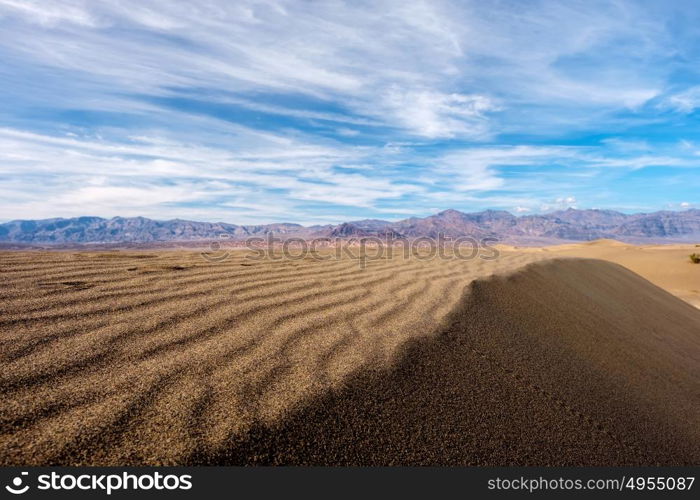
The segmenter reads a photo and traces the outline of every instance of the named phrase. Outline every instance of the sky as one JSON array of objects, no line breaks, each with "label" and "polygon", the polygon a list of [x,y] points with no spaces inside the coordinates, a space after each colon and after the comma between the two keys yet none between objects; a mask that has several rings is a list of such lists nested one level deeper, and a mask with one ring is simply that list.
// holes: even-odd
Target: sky
[{"label": "sky", "polygon": [[83,216],[138,216],[252,224],[277,222],[330,223],[366,218],[395,219],[427,215],[450,208],[466,211],[501,209],[517,214],[533,214],[568,208],[607,208],[629,213],[700,208],[700,5],[694,1],[600,1],[284,0],[254,1],[91,0],[0,0],[0,220]]}]

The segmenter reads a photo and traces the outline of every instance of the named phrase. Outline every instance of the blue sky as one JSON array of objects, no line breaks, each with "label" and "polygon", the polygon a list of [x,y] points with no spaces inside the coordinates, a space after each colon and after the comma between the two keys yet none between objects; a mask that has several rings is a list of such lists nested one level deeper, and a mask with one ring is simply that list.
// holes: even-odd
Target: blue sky
[{"label": "blue sky", "polygon": [[234,1],[180,2],[160,0],[46,1],[0,0],[0,219],[123,215],[250,223],[280,222],[327,223],[370,217],[388,219],[427,215],[449,207],[470,212],[494,207],[525,215],[574,206],[635,212],[700,207],[700,5],[693,1],[347,1]]}]

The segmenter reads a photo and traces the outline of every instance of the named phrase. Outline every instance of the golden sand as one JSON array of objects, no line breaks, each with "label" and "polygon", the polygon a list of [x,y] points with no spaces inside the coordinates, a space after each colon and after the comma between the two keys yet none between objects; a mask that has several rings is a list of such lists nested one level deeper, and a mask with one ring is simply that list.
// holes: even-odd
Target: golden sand
[{"label": "golden sand", "polygon": [[[638,403],[653,397],[650,413],[638,413],[651,425],[661,418],[656,408],[678,401],[676,416],[663,420],[674,440],[692,439],[686,448],[649,455],[649,442],[634,443],[622,461],[641,464],[647,459],[679,464],[696,457],[697,436],[681,425],[683,419],[697,424],[698,404],[689,387],[698,387],[700,312],[637,278],[608,297],[599,281],[580,292],[601,296],[588,315],[580,318],[575,304],[542,298],[573,271],[545,279],[529,302],[508,296],[523,308],[520,321],[532,317],[543,323],[525,330],[526,350],[514,358],[508,329],[500,322],[517,320],[501,313],[493,299],[480,305],[489,314],[464,315],[471,283],[494,275],[507,276],[529,264],[564,255],[581,256],[581,247],[537,251],[505,250],[497,260],[370,259],[363,270],[355,259],[249,261],[241,251],[220,263],[208,262],[195,252],[176,251],[54,252],[4,252],[0,254],[0,386],[4,395],[0,416],[0,464],[95,464],[104,465],[215,463],[542,463],[546,458],[563,463],[601,463],[614,458],[571,451],[592,444],[581,436],[579,416],[601,423],[612,437],[594,442],[603,447],[620,440],[610,415],[588,415],[596,399],[585,399],[578,410],[571,382],[543,395],[575,409],[566,418],[546,405],[535,406],[531,424],[540,429],[546,455],[502,448],[509,435],[488,437],[480,446],[477,430],[496,429],[512,415],[525,415],[522,403],[533,396],[505,385],[500,368],[518,359],[525,363],[520,376],[532,381],[567,372],[559,366],[578,366],[594,375],[603,369],[605,384],[623,383],[630,400],[609,408],[611,413],[643,409]],[[420,446],[410,440],[393,445],[425,451],[411,454],[356,448],[372,436],[381,415],[403,411],[411,423],[439,403],[453,406],[439,415],[488,415],[468,429],[424,415],[425,424],[442,430],[442,437],[428,433]],[[472,316],[485,336],[491,323],[495,345],[468,354],[484,377],[451,380],[464,349],[454,344],[443,368],[432,355],[406,355],[413,342],[443,342],[466,328]],[[412,408],[383,405],[377,380],[399,386],[413,380],[419,397]],[[652,256],[669,265],[664,251],[647,249],[628,258],[630,268],[647,269],[650,281],[666,276],[643,263]],[[420,364],[430,360],[424,376],[439,388],[434,402],[424,387],[401,371]],[[530,344],[546,345],[552,338],[535,338],[546,333],[563,336],[560,358],[551,359]],[[624,362],[653,364],[649,377],[641,379],[612,369]],[[347,457],[338,459],[329,436],[323,454],[323,435],[342,428]],[[627,259],[626,248],[604,244],[585,248],[610,253],[597,258]],[[345,422],[338,410],[349,401],[371,413]],[[558,443],[563,431],[548,436],[546,423],[559,421],[576,436]],[[574,335],[562,318],[552,331],[547,318],[556,313],[583,325]],[[580,277],[620,273],[620,268],[597,267],[578,272]],[[684,298],[694,290],[681,280],[668,290]],[[595,350],[609,332],[617,341],[604,355]],[[462,443],[461,453],[437,455],[429,450],[450,449],[449,442]],[[660,380],[672,381],[677,389],[662,399]],[[642,314],[636,322],[623,301],[641,295],[632,310]],[[479,392],[466,411],[462,392]],[[679,337],[667,354],[659,355],[666,339]],[[301,414],[314,428],[295,429]],[[444,390],[455,394],[452,403],[446,403]],[[623,346],[628,344],[635,357],[627,358]],[[536,351],[540,365],[527,364]],[[657,381],[648,395],[643,387]],[[304,451],[315,440],[314,453]]]}]

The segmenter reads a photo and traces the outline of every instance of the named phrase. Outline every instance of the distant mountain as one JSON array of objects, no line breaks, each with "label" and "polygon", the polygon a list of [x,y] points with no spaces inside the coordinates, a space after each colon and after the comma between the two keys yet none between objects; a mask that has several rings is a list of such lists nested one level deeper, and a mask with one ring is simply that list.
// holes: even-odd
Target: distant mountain
[{"label": "distant mountain", "polygon": [[381,220],[377,219],[363,219],[365,220],[352,221],[349,223],[362,229],[372,231],[377,231],[392,225],[390,221]]},{"label": "distant mountain", "polygon": [[412,237],[419,237],[424,236],[435,238],[440,234],[449,237],[472,236],[477,238],[507,233],[517,222],[517,218],[508,212],[489,210],[477,213],[465,213],[450,209],[425,218],[410,218],[396,223],[391,226],[402,234]]},{"label": "distant mountain", "polygon": [[516,216],[505,211],[488,210],[475,213],[465,213],[455,210],[448,210],[423,218],[414,217],[395,222],[372,219],[348,222],[337,225],[308,226],[286,223],[262,225],[238,225],[221,222],[214,223],[179,220],[158,221],[142,217],[116,217],[109,219],[94,217],[61,218],[40,220],[19,220],[0,224],[0,242],[23,244],[139,243],[211,240],[226,237],[239,241],[252,236],[258,237],[270,234],[280,238],[296,237],[307,238],[321,237],[342,238],[380,237],[407,238],[428,237],[437,238],[439,234],[452,238],[470,236],[477,238],[492,237],[504,242],[521,243],[568,241],[583,241],[604,238],[611,238],[633,242],[700,240],[700,210],[693,209],[681,212],[663,211],[645,214],[625,214],[609,210],[583,210],[569,209],[548,214]]},{"label": "distant mountain", "polygon": [[628,218],[614,233],[620,237],[629,236],[656,237],[676,237],[700,233],[700,210],[687,210],[689,211],[679,213],[670,211],[665,211],[648,214],[642,214]]},{"label": "distant mountain", "polygon": [[400,238],[404,236],[392,228],[392,224],[384,221],[362,221],[350,223],[343,223],[337,226],[332,227],[330,231],[317,234],[319,236],[325,236],[333,238],[367,237],[372,236],[383,238]]},{"label": "distant mountain", "polygon": [[298,224],[283,223],[279,224],[243,226],[221,222],[217,223],[199,222],[176,219],[165,221],[159,221],[141,217],[126,218],[118,217],[107,219],[96,217],[77,217],[79,218],[12,221],[0,225],[0,241],[19,243],[78,243],[97,242],[101,243],[179,241],[219,239],[223,234],[233,239],[241,239],[251,236],[259,236],[271,233],[278,235],[297,234],[304,233],[305,228]]}]

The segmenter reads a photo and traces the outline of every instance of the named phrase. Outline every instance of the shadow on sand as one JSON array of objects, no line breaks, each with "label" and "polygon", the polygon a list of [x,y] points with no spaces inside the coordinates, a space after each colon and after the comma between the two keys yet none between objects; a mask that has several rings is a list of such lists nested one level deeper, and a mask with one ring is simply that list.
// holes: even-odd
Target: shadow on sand
[{"label": "shadow on sand", "polygon": [[282,465],[684,465],[700,463],[700,372],[700,311],[617,265],[597,260],[567,259],[534,264],[508,277],[494,277],[472,283],[440,331],[407,343],[391,368],[361,371],[337,389],[296,409],[272,427],[256,427],[244,436],[233,437],[225,449],[213,454],[191,456],[191,464]]}]

